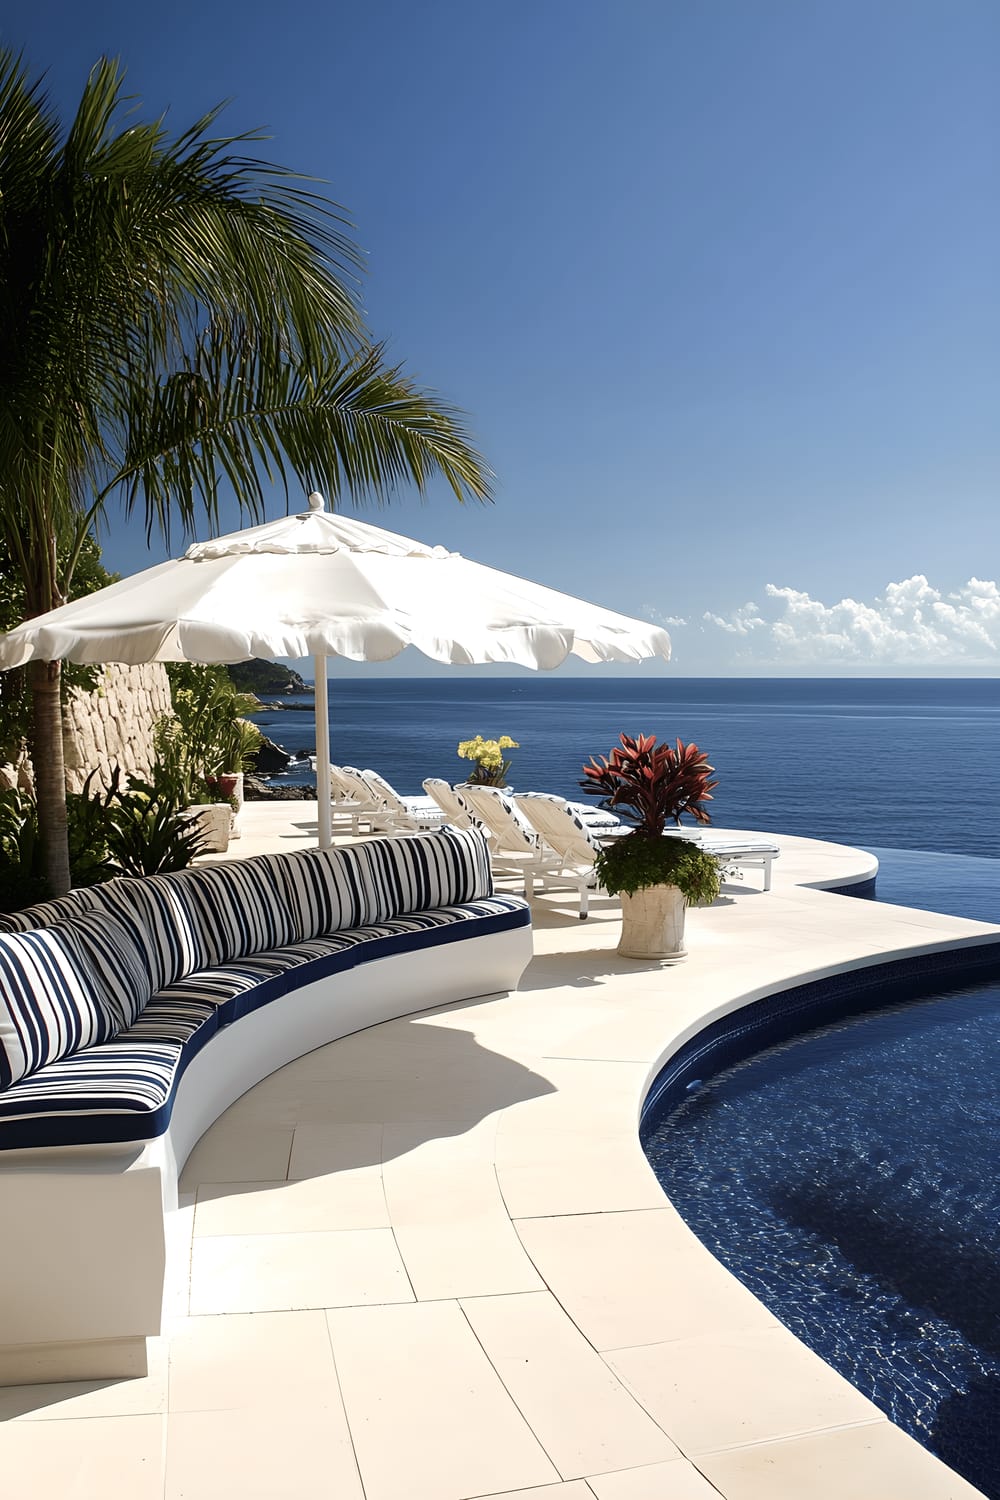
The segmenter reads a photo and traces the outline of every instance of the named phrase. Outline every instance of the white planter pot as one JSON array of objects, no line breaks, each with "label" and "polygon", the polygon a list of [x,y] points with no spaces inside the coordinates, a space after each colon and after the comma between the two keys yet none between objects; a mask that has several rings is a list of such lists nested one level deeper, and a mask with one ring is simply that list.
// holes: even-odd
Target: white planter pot
[{"label": "white planter pot", "polygon": [[686,955],[684,944],[685,900],[679,888],[673,885],[660,885],[639,890],[632,895],[621,893],[622,917],[622,932],[617,951],[620,956],[642,959],[677,960]]},{"label": "white planter pot", "polygon": [[236,785],[234,789],[234,795],[237,805],[232,814],[230,834],[230,840],[239,839],[241,835],[240,815],[244,804],[244,772],[235,773],[236,777]]},{"label": "white planter pot", "polygon": [[186,810],[187,815],[193,819],[197,819],[203,838],[201,853],[219,853],[226,852],[229,843],[232,818],[232,808],[227,802],[215,804],[195,804]]}]

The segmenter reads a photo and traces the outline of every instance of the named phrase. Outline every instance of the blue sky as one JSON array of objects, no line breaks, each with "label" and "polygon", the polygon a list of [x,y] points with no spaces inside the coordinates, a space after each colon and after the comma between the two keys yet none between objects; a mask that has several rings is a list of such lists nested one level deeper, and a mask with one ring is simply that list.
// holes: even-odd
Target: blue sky
[{"label": "blue sky", "polygon": [[[1000,192],[1000,7],[989,0],[537,0],[343,4],[175,3],[169,7],[40,0],[3,28],[67,114],[99,54],[121,55],[145,115],[164,111],[178,129],[226,97],[228,128],[266,127],[272,157],[328,181],[369,256],[364,298],[372,328],[420,379],[463,407],[497,477],[495,506],[459,509],[447,494],[403,495],[382,523],[625,612],[669,622],[676,660],[655,669],[682,675],[838,672],[995,673],[1000,662]],[[108,565],[130,572],[165,555],[117,521],[103,541]]]}]

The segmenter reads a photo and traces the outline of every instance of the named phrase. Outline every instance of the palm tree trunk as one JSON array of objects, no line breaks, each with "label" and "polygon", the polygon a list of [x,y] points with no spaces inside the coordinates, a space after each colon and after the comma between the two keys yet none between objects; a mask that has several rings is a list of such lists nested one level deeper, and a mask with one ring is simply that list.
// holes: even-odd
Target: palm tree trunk
[{"label": "palm tree trunk", "polygon": [[32,742],[31,749],[39,824],[46,874],[53,896],[65,894],[71,886],[68,843],[65,770],[62,725],[61,680],[61,663],[38,661],[31,664],[30,681],[32,696]]}]

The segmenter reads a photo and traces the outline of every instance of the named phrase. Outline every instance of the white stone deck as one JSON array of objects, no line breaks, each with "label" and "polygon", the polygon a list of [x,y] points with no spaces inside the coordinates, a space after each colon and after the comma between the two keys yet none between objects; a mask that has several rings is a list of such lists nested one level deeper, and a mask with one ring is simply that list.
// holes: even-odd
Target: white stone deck
[{"label": "white stone deck", "polygon": [[[535,956],[520,990],[389,1023],[329,1045],[272,1075],[236,1103],[195,1147],[184,1177],[183,1209],[174,1219],[166,1335],[153,1343],[150,1374],[140,1381],[0,1390],[0,1456],[6,1493],[44,1500],[509,1500],[955,1500],[979,1494],[914,1443],[801,1343],[699,1244],[662,1193],[637,1143],[637,1116],[646,1085],[676,1043],[743,996],[857,964],[1000,935],[982,924],[833,896],[804,885],[862,876],[872,860],[855,850],[781,835],[772,892],[759,894],[752,875],[711,909],[688,912],[689,959],[668,969],[617,959],[617,904],[597,897],[588,923],[577,921],[574,896],[545,895],[535,906]],[[314,804],[249,804],[236,856],[313,841]]]}]

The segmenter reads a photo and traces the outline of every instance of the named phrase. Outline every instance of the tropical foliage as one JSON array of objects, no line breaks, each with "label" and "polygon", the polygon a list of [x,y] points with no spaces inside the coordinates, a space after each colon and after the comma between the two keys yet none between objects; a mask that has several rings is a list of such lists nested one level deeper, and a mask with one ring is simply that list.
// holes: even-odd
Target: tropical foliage
[{"label": "tropical foliage", "polygon": [[[73,886],[93,885],[118,876],[163,873],[186,867],[203,850],[204,840],[200,826],[184,817],[181,802],[169,785],[134,780],[124,788],[120,772],[114,768],[107,788],[100,785],[94,771],[79,792],[67,796],[68,844]],[[0,911],[19,910],[53,894],[44,866],[36,802],[28,792],[16,789],[0,791]]]},{"label": "tropical foliage", "polygon": [[622,893],[633,895],[638,890],[660,885],[676,885],[689,904],[710,903],[718,896],[721,885],[721,871],[717,859],[694,843],[680,837],[666,836],[652,838],[639,832],[634,832],[606,845],[595,857],[595,869],[600,885],[611,894]]},{"label": "tropical foliage", "polygon": [[611,893],[632,893],[657,884],[676,884],[689,902],[714,900],[720,889],[720,869],[715,859],[695,844],[680,837],[664,836],[669,821],[678,826],[682,815],[688,814],[702,825],[711,821],[705,806],[718,782],[711,779],[714,770],[696,744],[658,744],[655,736],[620,736],[620,744],[606,756],[592,757],[580,785],[587,793],[601,797],[601,806],[632,825],[632,831],[605,847],[594,859],[599,882]]},{"label": "tropical foliage", "polygon": [[710,816],[704,806],[718,782],[710,780],[714,770],[696,744],[685,744],[678,738],[675,748],[665,743],[658,745],[655,736],[630,737],[622,733],[619,747],[614,748],[608,757],[593,757],[583,769],[585,778],[579,785],[590,794],[602,797],[601,806],[632,824],[637,831],[651,838],[662,835],[668,821],[679,825],[682,814],[690,814],[698,823],[709,824]]},{"label": "tropical foliage", "polygon": [[[123,69],[105,58],[94,67],[73,120],[63,129],[42,89],[12,51],[0,52],[0,536],[23,589],[26,614],[42,613],[66,600],[82,550],[113,496],[152,533],[168,536],[175,519],[188,533],[199,516],[216,525],[219,481],[226,480],[251,517],[262,516],[266,491],[276,483],[292,494],[321,488],[329,497],[386,500],[404,483],[422,489],[440,475],[459,499],[489,495],[488,472],[468,439],[460,413],[417,385],[368,338],[356,297],[360,259],[338,207],[290,171],[247,154],[262,136],[219,133],[217,109],[174,136],[161,120],[143,121],[125,94]],[[32,748],[47,869],[54,891],[69,885],[58,663],[33,663],[29,675],[33,699]]]},{"label": "tropical foliage", "polygon": [[240,692],[223,667],[177,664],[169,667],[173,713],[160,720],[154,728],[154,745],[162,779],[169,773],[188,802],[204,800],[205,784],[215,781],[222,775],[249,770],[263,737],[259,728],[244,717],[259,707],[255,696]]}]

